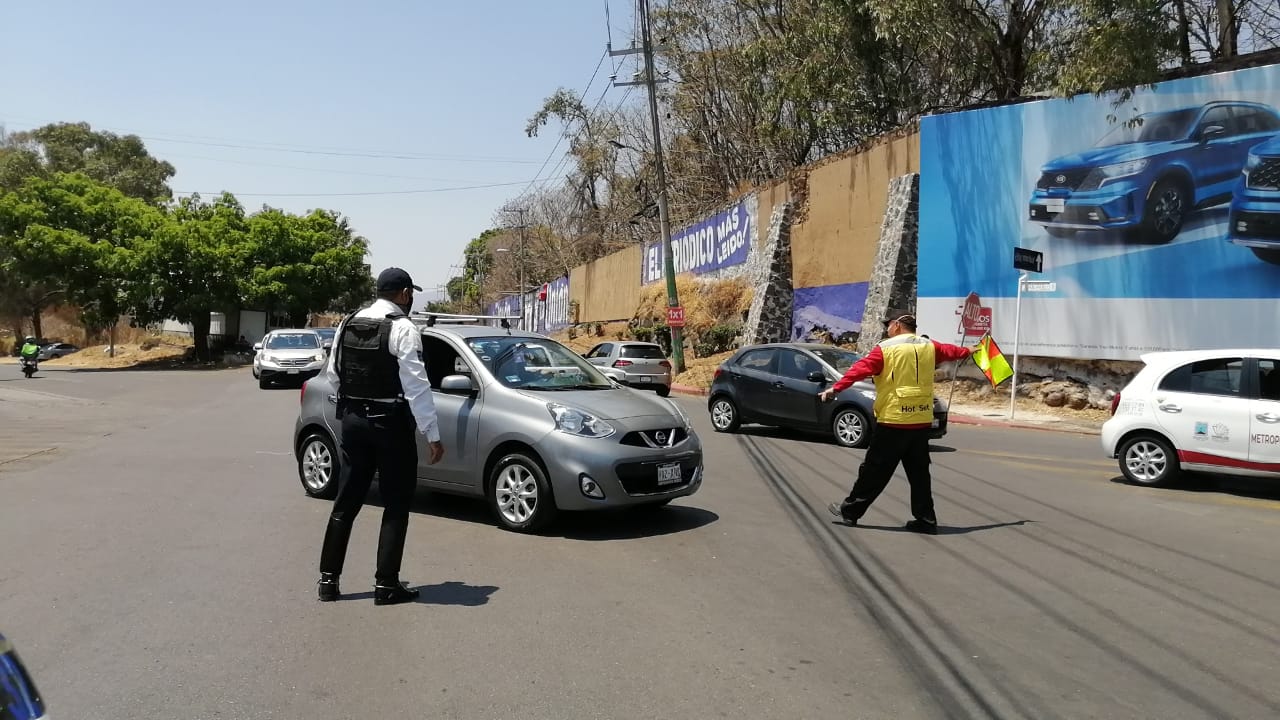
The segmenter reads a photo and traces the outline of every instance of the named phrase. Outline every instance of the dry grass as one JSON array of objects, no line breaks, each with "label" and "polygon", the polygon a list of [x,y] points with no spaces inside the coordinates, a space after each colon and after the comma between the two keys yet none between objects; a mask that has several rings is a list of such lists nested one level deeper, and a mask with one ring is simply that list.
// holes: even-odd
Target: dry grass
[{"label": "dry grass", "polygon": [[117,344],[115,357],[109,357],[107,345],[91,346],[66,357],[45,361],[41,364],[58,367],[93,368],[123,368],[169,362],[182,360],[192,346],[192,340],[179,336],[151,336],[139,343]]},{"label": "dry grass", "polygon": [[[753,293],[744,280],[740,278],[703,281],[689,276],[677,276],[677,289],[681,304],[685,311],[686,335],[695,335],[717,324],[738,324],[750,306]],[[665,325],[667,309],[666,287],[664,283],[656,283],[643,289],[635,315],[642,324]]]},{"label": "dry grass", "polygon": [[732,355],[734,350],[701,358],[695,358],[686,353],[686,371],[679,374],[672,380],[675,384],[704,390],[709,389],[714,378],[714,372],[722,363]]}]

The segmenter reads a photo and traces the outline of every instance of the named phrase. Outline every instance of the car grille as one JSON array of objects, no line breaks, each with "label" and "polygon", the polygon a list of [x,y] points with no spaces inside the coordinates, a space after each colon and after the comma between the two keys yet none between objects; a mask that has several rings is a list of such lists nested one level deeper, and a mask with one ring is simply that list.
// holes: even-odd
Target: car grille
[{"label": "car grille", "polygon": [[1280,158],[1263,159],[1260,164],[1247,175],[1247,187],[1252,189],[1273,190],[1280,190]]},{"label": "car grille", "polygon": [[305,358],[289,358],[287,359],[283,359],[278,362],[278,365],[282,367],[303,367],[312,363],[313,360]]},{"label": "car grille", "polygon": [[1231,217],[1231,233],[1240,237],[1250,237],[1276,239],[1280,239],[1280,213],[1268,213],[1238,212]]},{"label": "car grille", "polygon": [[688,437],[687,431],[683,428],[665,428],[655,430],[635,431],[625,434],[620,442],[624,445],[659,449],[673,447],[685,441]]},{"label": "car grille", "polygon": [[[1081,189],[1082,184],[1090,177],[1091,169],[1082,169],[1044,172],[1037,184],[1038,189],[1063,188],[1074,190]],[[1097,188],[1096,180],[1092,187]]]},{"label": "car grille", "polygon": [[699,457],[688,457],[677,460],[681,467],[681,482],[659,486],[657,481],[659,465],[666,464],[665,462],[640,462],[624,463],[617,466],[616,473],[620,483],[627,494],[631,496],[665,493],[687,487],[694,479],[699,463]]}]

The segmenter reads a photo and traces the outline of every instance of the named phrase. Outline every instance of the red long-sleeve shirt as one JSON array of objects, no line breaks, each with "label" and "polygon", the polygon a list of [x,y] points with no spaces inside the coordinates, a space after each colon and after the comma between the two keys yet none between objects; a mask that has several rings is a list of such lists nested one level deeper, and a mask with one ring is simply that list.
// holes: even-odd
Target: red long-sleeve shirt
[{"label": "red long-sleeve shirt", "polygon": [[[837,394],[859,381],[880,374],[884,366],[884,356],[878,344],[870,353],[850,367],[839,381],[831,387]],[[940,363],[962,360],[968,357],[971,353],[970,349],[955,345],[933,341],[935,353],[935,364]]]}]

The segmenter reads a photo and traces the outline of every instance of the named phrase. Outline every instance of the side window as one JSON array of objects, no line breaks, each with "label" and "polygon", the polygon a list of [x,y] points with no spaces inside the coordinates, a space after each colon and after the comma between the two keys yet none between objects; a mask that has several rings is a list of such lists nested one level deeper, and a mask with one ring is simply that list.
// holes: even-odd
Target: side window
[{"label": "side window", "polygon": [[778,353],[778,374],[789,378],[807,381],[810,373],[816,371],[821,371],[821,366],[814,360],[805,354],[791,350]]},{"label": "side window", "polygon": [[1198,394],[1232,396],[1240,394],[1243,371],[1243,358],[1222,358],[1194,362],[1180,367],[1164,377],[1159,386],[1160,390]]},{"label": "side window", "polygon": [[1264,400],[1280,402],[1280,359],[1262,358],[1258,360],[1259,372],[1259,397]]},{"label": "side window", "polygon": [[770,348],[751,350],[743,354],[738,361],[738,365],[745,370],[750,370],[760,372],[769,373],[773,373],[773,362],[775,354],[774,350]]},{"label": "side window", "polygon": [[590,352],[588,356],[590,358],[599,358],[608,357],[612,351],[612,343],[602,343]]},{"label": "side window", "polygon": [[465,359],[463,359],[446,340],[430,335],[422,335],[425,366],[430,386],[435,390],[439,389],[444,378],[453,374],[473,374]]},{"label": "side window", "polygon": [[1202,118],[1198,127],[1198,132],[1202,133],[1210,126],[1220,126],[1225,129],[1227,135],[1232,135],[1236,134],[1230,107],[1226,106],[1218,106],[1208,111]]},{"label": "side window", "polygon": [[1253,108],[1237,108],[1235,115],[1235,121],[1239,134],[1248,134],[1264,132],[1274,132],[1280,129],[1280,119],[1268,112]]}]

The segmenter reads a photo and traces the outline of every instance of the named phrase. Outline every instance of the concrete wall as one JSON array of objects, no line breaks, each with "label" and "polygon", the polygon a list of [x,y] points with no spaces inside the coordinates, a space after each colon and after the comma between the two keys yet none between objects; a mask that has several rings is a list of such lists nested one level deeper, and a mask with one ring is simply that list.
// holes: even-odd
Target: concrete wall
[{"label": "concrete wall", "polygon": [[578,304],[578,322],[604,321],[629,319],[633,316],[640,299],[642,245],[636,245],[571,270],[569,283],[570,301]]}]

